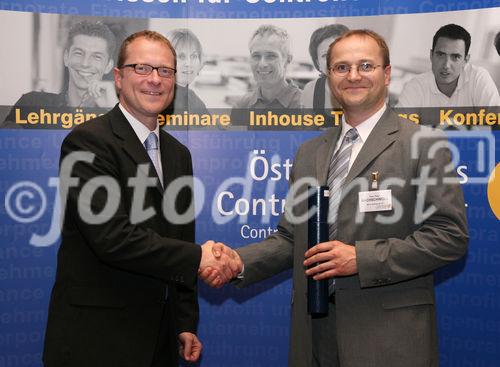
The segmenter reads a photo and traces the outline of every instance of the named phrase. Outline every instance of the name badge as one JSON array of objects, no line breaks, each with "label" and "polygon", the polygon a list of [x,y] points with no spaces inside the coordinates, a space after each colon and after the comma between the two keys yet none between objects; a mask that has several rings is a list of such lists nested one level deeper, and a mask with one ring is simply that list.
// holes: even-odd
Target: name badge
[{"label": "name badge", "polygon": [[359,208],[360,212],[388,211],[392,209],[392,199],[391,190],[375,190],[373,191],[367,191],[359,192]]}]

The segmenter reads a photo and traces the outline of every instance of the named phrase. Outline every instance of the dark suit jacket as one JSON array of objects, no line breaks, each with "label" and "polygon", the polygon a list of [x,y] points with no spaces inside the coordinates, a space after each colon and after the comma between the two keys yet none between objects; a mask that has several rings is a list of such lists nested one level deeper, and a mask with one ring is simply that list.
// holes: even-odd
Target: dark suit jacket
[{"label": "dark suit jacket", "polygon": [[[356,246],[358,275],[336,278],[336,330],[341,367],[436,367],[438,363],[437,339],[435,322],[434,289],[432,271],[463,256],[466,250],[468,237],[463,196],[454,168],[450,164],[450,155],[443,133],[418,126],[400,118],[391,110],[387,110],[373,129],[348,173],[344,187],[345,195],[340,204],[338,215],[338,240]],[[297,216],[307,214],[307,200],[298,201],[289,195],[285,213],[280,220],[278,231],[262,242],[237,249],[245,265],[244,279],[238,285],[245,286],[293,266],[292,312],[289,366],[308,367],[312,366],[311,319],[307,312],[307,281],[303,264],[307,243],[307,220],[293,224],[290,214]],[[307,177],[311,178],[321,185],[326,185],[329,161],[340,132],[339,128],[331,129],[322,135],[303,144],[295,157],[291,184]],[[388,184],[392,191],[393,207],[391,211],[365,213],[359,219],[358,192],[368,190],[372,172],[378,171],[380,184]],[[416,186],[421,176],[427,184],[425,193]],[[303,193],[307,186],[302,184],[296,196]],[[443,147],[433,154],[431,147]],[[425,216],[417,215],[424,210]]]},{"label": "dark suit jacket", "polygon": [[[139,200],[138,210],[153,208],[156,214],[144,221],[137,222],[131,212],[133,204],[133,190],[128,179],[137,175],[138,165],[149,163],[149,171],[139,168],[146,176],[157,177],[146,151],[117,105],[113,110],[74,129],[64,140],[61,150],[61,195],[66,207],[55,283],[51,297],[45,343],[44,361],[47,366],[71,366],[94,367],[127,366],[134,367],[151,365],[160,329],[168,326],[168,349],[161,352],[171,355],[172,365],[176,364],[177,348],[176,335],[183,331],[196,332],[198,317],[196,285],[201,249],[194,242],[194,216],[185,224],[172,224],[162,213],[162,199],[171,212],[174,205],[178,213],[193,213],[191,190],[182,190],[177,197],[164,197],[161,186],[148,187],[144,194],[144,201]],[[160,131],[160,145],[165,188],[177,177],[186,176],[192,181],[192,165],[189,150],[165,132]],[[116,213],[107,221],[91,224],[82,218],[79,201],[84,202],[86,195],[93,213],[100,213],[109,201],[117,204]],[[78,182],[69,188],[66,202],[64,190],[68,183],[64,176],[65,159],[71,160],[70,154],[78,151],[91,152],[93,159],[88,161],[79,156],[71,171],[72,180],[77,177]],[[95,182],[107,176],[114,186],[108,191]],[[90,189],[91,197],[85,193],[84,187]],[[165,299],[167,284],[169,296]]]}]

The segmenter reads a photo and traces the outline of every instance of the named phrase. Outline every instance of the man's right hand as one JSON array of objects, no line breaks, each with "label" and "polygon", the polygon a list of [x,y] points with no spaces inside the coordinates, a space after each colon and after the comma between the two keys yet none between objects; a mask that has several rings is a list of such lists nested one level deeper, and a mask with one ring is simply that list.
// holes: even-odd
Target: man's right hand
[{"label": "man's right hand", "polygon": [[237,276],[243,270],[243,264],[238,254],[231,248],[221,243],[216,243],[213,241],[207,241],[202,247],[202,257],[199,269],[199,277],[212,287],[219,288]]}]

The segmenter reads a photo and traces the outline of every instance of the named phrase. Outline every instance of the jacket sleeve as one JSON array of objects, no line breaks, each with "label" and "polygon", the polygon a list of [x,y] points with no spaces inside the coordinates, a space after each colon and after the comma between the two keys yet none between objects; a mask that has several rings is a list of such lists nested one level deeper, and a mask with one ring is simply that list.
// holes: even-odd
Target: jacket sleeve
[{"label": "jacket sleeve", "polygon": [[[64,218],[75,224],[76,228],[69,229],[63,226],[63,230],[76,230],[80,233],[99,260],[108,265],[126,271],[152,277],[171,283],[196,284],[197,272],[201,255],[201,247],[191,242],[163,237],[147,226],[133,223],[122,199],[125,194],[127,182],[121,182],[119,167],[120,163],[109,137],[100,134],[92,129],[80,129],[76,128],[64,140],[61,150],[60,190],[62,197],[62,202],[66,204]],[[76,160],[70,169],[69,178],[62,171],[65,165],[65,160],[72,152],[72,158]],[[88,221],[89,214],[102,213],[102,220]],[[81,159],[82,154],[88,154],[91,159]],[[102,185],[108,185],[107,189]],[[108,209],[111,214],[107,214]]]}]

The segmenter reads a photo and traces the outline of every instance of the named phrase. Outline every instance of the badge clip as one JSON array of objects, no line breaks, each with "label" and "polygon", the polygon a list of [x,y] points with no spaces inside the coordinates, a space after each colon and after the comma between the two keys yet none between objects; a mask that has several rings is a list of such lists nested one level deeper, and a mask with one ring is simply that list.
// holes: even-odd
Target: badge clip
[{"label": "badge clip", "polygon": [[377,190],[378,188],[379,172],[377,171],[371,173],[371,189],[373,190]]}]

